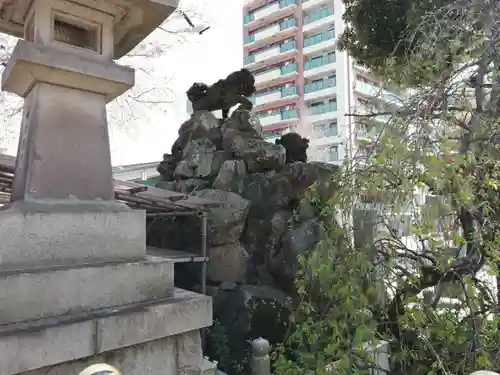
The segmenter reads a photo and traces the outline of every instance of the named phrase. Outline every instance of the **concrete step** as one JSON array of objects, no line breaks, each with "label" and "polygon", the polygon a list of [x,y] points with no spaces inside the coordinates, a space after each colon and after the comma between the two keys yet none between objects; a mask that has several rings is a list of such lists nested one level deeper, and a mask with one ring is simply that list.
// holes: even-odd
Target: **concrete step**
[{"label": "concrete step", "polygon": [[77,267],[56,267],[15,272],[6,272],[0,273],[0,325],[9,324],[95,309],[118,306],[152,300],[158,300],[171,297],[174,289],[174,264],[170,259],[161,257],[147,256],[143,260],[135,262],[119,262],[84,265]]},{"label": "concrete step", "polygon": [[[67,319],[52,318],[26,324],[33,326],[34,330],[14,330],[7,334],[0,335],[0,375],[26,374],[29,370],[29,375],[58,375],[77,374],[90,364],[106,362],[118,369],[124,374],[136,375],[145,373],[154,375],[181,374],[177,371],[176,364],[180,346],[190,349],[186,343],[184,334],[212,325],[212,303],[210,297],[179,289],[174,288],[172,296],[161,303],[145,306],[140,303],[136,310],[125,313],[121,310],[117,313],[101,317],[95,316],[81,321],[76,316],[70,324]],[[191,357],[193,353],[189,351],[187,357]],[[13,324],[19,326],[25,324]]]},{"label": "concrete step", "polygon": [[68,198],[65,203],[15,202],[0,210],[0,237],[2,241],[0,247],[0,271],[13,271],[24,269],[51,267],[57,265],[77,265],[83,263],[122,261],[135,261],[146,256],[146,235],[145,212],[141,210],[133,210],[124,205],[113,202],[77,202]]}]

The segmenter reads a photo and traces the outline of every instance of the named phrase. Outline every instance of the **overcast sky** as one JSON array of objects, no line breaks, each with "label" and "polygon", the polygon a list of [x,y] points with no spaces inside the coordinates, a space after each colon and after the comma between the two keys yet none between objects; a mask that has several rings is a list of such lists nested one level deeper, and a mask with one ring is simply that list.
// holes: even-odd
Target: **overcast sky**
[{"label": "overcast sky", "polygon": [[[134,91],[139,94],[144,90],[155,89],[147,99],[154,102],[156,97],[161,100],[167,99],[173,101],[173,105],[157,104],[132,104],[134,113],[119,124],[111,127],[113,165],[160,160],[164,152],[170,152],[170,147],[177,137],[178,128],[187,118],[185,92],[194,81],[201,81],[209,84],[233,71],[242,67],[242,0],[184,0],[180,3],[183,9],[195,11],[202,19],[192,17],[195,24],[199,22],[211,24],[211,28],[200,36],[196,34],[183,34],[185,41],[158,29],[145,45],[169,45],[159,58],[138,58],[132,64],[140,68],[145,67],[152,72],[151,76],[142,72],[137,73],[136,78],[148,76],[148,86],[142,89],[140,81]],[[182,18],[175,17],[166,27],[171,30],[183,29],[187,26]],[[112,110],[112,116],[122,108],[114,106]],[[168,89],[160,91],[155,90],[158,85]],[[111,121],[120,123],[119,119],[112,119]]]},{"label": "overcast sky", "polygon": [[[111,104],[109,108],[111,148],[113,165],[118,165],[161,160],[163,153],[170,152],[170,147],[177,137],[177,131],[182,122],[187,120],[185,92],[194,81],[201,81],[209,84],[242,67],[242,0],[181,0],[181,8],[194,13],[193,22],[210,24],[211,28],[202,35],[184,33],[182,38],[161,30],[155,31],[135,53],[141,56],[124,58],[120,63],[132,65],[136,68],[136,86],[130,94]],[[17,116],[10,120],[8,125],[13,135],[4,140],[4,146],[9,154],[15,155],[21,119]],[[172,31],[183,30],[186,26],[184,20],[177,15],[164,27]],[[153,54],[155,57],[140,57]],[[130,99],[131,95],[139,100]]]}]

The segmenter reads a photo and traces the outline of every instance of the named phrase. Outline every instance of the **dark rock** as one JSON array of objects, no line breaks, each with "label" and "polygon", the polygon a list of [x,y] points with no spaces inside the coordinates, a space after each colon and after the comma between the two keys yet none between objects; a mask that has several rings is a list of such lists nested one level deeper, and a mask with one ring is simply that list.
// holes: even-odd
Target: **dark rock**
[{"label": "dark rock", "polygon": [[292,212],[284,210],[281,210],[265,218],[259,218],[249,217],[245,226],[245,229],[242,237],[242,241],[247,249],[258,263],[262,263],[266,262],[270,255],[274,253],[280,246],[282,236],[291,224],[290,221],[292,218]]},{"label": "dark rock", "polygon": [[299,162],[285,165],[279,172],[255,173],[248,176],[246,185],[242,195],[244,197],[252,202],[251,211],[250,215],[256,217],[266,217],[275,212],[284,208],[291,210],[297,208],[300,201],[304,196],[307,188],[315,182],[318,176],[316,167],[308,163],[302,163]]},{"label": "dark rock", "polygon": [[310,202],[308,198],[302,198],[296,210],[296,214],[299,221],[302,221],[315,218],[317,217],[317,213],[315,208],[314,207]]},{"label": "dark rock", "polygon": [[181,160],[177,165],[174,172],[174,178],[177,180],[186,179],[190,179],[194,178],[195,174],[195,165],[190,164],[187,160]]},{"label": "dark rock", "polygon": [[237,243],[242,233],[250,205],[249,201],[234,193],[215,189],[204,189],[206,190],[197,191],[191,194],[198,197],[220,202],[222,202],[222,206],[210,210],[208,217],[208,243],[212,246],[218,246],[231,243]]},{"label": "dark rock", "polygon": [[182,152],[182,157],[185,157],[186,148],[190,142],[202,138],[217,138],[217,134],[221,133],[217,130],[221,127],[219,121],[211,112],[205,111],[197,111],[192,114],[190,119],[183,123],[178,131],[179,137],[176,142],[176,148]]},{"label": "dark rock", "polygon": [[250,115],[247,111],[235,110],[231,116],[222,127],[222,144],[225,151],[231,154],[234,159],[245,160],[247,167],[247,172],[252,173],[280,169],[285,163],[285,151],[283,147],[271,144],[260,137],[257,130],[255,129],[250,121]]},{"label": "dark rock", "polygon": [[208,138],[200,138],[190,142],[186,147],[184,151],[184,158],[178,163],[174,173],[174,178],[178,180],[194,178],[206,178],[215,177],[218,173],[221,166],[224,160],[225,155],[223,151],[216,151],[216,148]]},{"label": "dark rock", "polygon": [[269,264],[269,270],[277,284],[281,286],[284,290],[289,291],[293,290],[293,281],[296,274],[298,257],[313,249],[320,237],[321,233],[321,225],[317,219],[311,219],[302,223],[298,227],[288,230],[281,239],[280,251],[272,255]]},{"label": "dark rock", "polygon": [[173,190],[174,190],[181,193],[188,194],[197,191],[209,188],[210,186],[210,181],[209,181],[202,179],[186,179],[188,180],[183,180],[175,181]]},{"label": "dark rock", "polygon": [[312,162],[311,165],[315,166],[316,170],[318,174],[317,185],[316,191],[319,199],[325,202],[332,198],[332,197],[339,189],[339,181],[340,167],[332,164],[319,162]]},{"label": "dark rock", "polygon": [[246,166],[244,161],[240,160],[226,160],[222,165],[216,178],[212,186],[215,189],[217,189],[235,192],[241,194],[243,190],[244,183],[244,179],[246,175]]},{"label": "dark rock", "polygon": [[250,374],[251,340],[261,336],[270,341],[271,347],[283,342],[288,327],[290,313],[289,300],[283,292],[267,286],[258,286],[244,285],[231,290],[220,290],[214,299],[214,325],[209,328],[207,336],[207,353],[209,357],[219,359],[218,365],[220,369],[230,374]]},{"label": "dark rock", "polygon": [[209,260],[207,267],[207,278],[213,282],[243,282],[245,279],[248,258],[248,254],[243,246],[238,243],[231,243],[215,247],[211,247],[208,251]]},{"label": "dark rock", "polygon": [[176,186],[176,181],[160,181],[154,185],[156,186],[154,187],[159,188],[172,191],[176,191],[175,184]]},{"label": "dark rock", "polygon": [[174,156],[170,154],[164,154],[163,157],[163,161],[161,161],[157,167],[157,171],[159,172],[162,179],[162,180],[166,181],[170,181],[174,180],[173,173],[174,175],[175,168],[178,162]]}]

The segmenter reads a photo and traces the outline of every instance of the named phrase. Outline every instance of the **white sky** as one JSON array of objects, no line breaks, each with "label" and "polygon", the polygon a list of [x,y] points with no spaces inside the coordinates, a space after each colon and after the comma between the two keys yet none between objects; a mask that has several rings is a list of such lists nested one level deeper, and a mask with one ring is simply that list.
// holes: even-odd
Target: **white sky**
[{"label": "white sky", "polygon": [[[212,27],[202,35],[194,34],[183,34],[183,39],[160,30],[155,31],[143,44],[146,52],[155,49],[159,49],[155,57],[128,57],[118,62],[136,67],[136,87],[127,95],[109,106],[111,149],[113,165],[118,165],[161,160],[163,153],[170,152],[170,147],[177,137],[177,131],[182,122],[187,120],[185,92],[193,82],[200,81],[210,84],[229,73],[242,67],[242,0],[181,0],[181,8],[193,14],[192,21],[196,24],[208,24]],[[8,153],[15,155],[19,132],[20,120],[18,116],[9,120],[8,128],[14,133],[3,141]],[[164,27],[171,30],[182,30],[188,25],[177,15]],[[145,104],[130,99],[131,94],[149,102]],[[142,53],[143,49],[138,49],[138,53]]]}]

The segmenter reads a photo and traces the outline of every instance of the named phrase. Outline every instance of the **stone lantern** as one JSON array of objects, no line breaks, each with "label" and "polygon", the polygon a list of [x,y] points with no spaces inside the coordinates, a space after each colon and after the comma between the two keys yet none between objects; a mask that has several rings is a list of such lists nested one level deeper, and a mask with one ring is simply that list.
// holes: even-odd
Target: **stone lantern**
[{"label": "stone lantern", "polygon": [[0,0],[0,31],[20,38],[2,75],[2,89],[25,98],[11,203],[0,212],[0,375],[10,375],[28,372],[32,375],[78,373],[91,364],[105,361],[128,375],[148,373],[159,374],[201,373],[202,356],[199,329],[211,324],[211,301],[209,297],[173,288],[173,263],[169,259],[146,256],[145,211],[131,209],[115,201],[111,165],[106,104],[134,86],[134,69],[116,64],[113,60],[122,57],[160,25],[177,8],[178,0]]},{"label": "stone lantern", "polygon": [[145,256],[144,212],[133,210],[115,202],[106,109],[106,104],[129,89],[134,85],[134,69],[116,64],[112,59],[121,58],[164,21],[176,8],[178,0],[0,0],[0,31],[22,38],[18,42],[2,75],[2,89],[24,97],[24,108],[10,205],[0,213],[0,237],[11,237],[2,246],[0,270],[29,266],[34,263],[39,266],[81,261],[129,259]]}]

